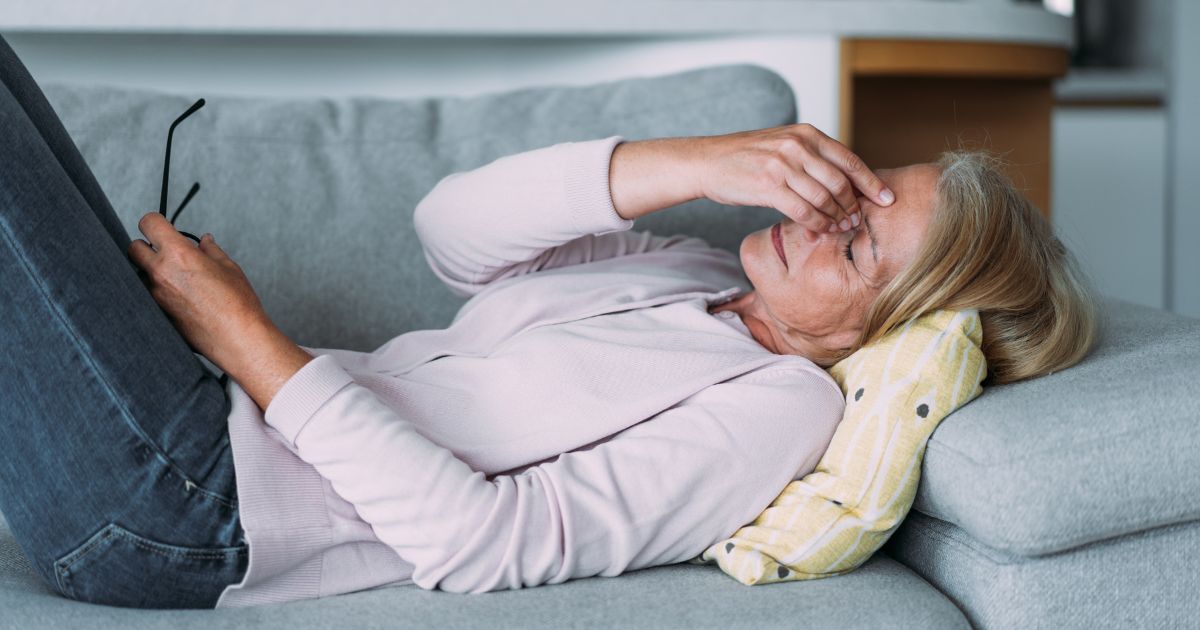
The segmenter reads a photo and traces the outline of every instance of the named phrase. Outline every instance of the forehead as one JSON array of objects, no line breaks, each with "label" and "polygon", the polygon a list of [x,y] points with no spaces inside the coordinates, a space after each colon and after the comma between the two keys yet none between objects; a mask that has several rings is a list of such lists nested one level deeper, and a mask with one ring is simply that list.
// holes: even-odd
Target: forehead
[{"label": "forehead", "polygon": [[896,200],[890,208],[902,203],[924,205],[932,202],[940,169],[935,163],[921,163],[890,169],[880,169],[875,172],[888,186],[896,195]]},{"label": "forehead", "polygon": [[941,170],[934,164],[916,164],[892,169],[880,169],[875,172],[895,194],[895,201],[889,206],[879,206],[864,198],[860,200],[864,214],[870,225],[870,230],[878,245],[884,276],[889,277],[915,256],[932,214],[937,181]]}]

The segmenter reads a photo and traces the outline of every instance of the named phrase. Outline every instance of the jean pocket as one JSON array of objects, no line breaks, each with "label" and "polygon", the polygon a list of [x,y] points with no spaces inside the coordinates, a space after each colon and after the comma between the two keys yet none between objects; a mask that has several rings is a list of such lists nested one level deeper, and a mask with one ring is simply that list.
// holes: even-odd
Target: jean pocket
[{"label": "jean pocket", "polygon": [[78,547],[55,561],[54,570],[60,592],[68,598],[91,603],[134,608],[213,608],[225,587],[240,580],[248,561],[248,545],[229,547],[186,547],[159,542],[133,532],[115,523],[109,523]]}]

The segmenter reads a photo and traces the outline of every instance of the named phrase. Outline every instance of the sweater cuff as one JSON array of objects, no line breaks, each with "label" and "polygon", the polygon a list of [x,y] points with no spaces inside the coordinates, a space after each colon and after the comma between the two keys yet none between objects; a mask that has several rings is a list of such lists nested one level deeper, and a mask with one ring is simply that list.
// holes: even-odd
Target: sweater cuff
[{"label": "sweater cuff", "polygon": [[624,141],[623,137],[617,135],[599,140],[569,143],[570,155],[566,156],[565,194],[570,215],[574,226],[579,233],[598,235],[631,229],[634,219],[624,219],[617,213],[611,198],[609,171],[612,154],[618,144]]},{"label": "sweater cuff", "polygon": [[264,420],[281,433],[290,445],[294,447],[296,438],[319,408],[331,397],[348,384],[353,382],[352,378],[331,355],[320,355],[307,363],[280,388],[264,412]]}]

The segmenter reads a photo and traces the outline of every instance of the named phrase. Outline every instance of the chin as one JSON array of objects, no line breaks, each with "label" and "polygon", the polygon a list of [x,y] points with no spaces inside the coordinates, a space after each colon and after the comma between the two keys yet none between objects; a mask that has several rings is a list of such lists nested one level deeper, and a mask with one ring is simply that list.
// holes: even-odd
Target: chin
[{"label": "chin", "polygon": [[775,256],[774,250],[770,243],[769,232],[770,227],[766,229],[751,233],[744,237],[739,246],[739,257],[743,272],[754,288],[758,286],[757,280],[759,268],[761,266],[764,253],[764,244],[769,250],[770,255]]},{"label": "chin", "polygon": [[754,250],[753,241],[756,233],[752,233],[743,238],[739,247],[739,259],[743,272],[750,281],[752,286],[754,283]]}]

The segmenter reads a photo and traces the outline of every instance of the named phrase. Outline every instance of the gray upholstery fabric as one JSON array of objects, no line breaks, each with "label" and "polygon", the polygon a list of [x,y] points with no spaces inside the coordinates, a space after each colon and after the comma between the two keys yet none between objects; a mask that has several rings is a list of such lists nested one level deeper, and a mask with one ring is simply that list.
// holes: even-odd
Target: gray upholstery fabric
[{"label": "gray upholstery fabric", "polygon": [[1200,553],[1200,523],[1192,521],[1087,544],[1071,550],[1033,558],[1010,554],[985,546],[958,526],[912,511],[882,551],[912,568],[949,596],[967,615],[974,628],[1085,630],[1104,628],[1186,629],[1200,627],[1200,572],[1196,571]]},{"label": "gray upholstery fabric", "polygon": [[[428,268],[411,223],[412,210],[443,175],[483,165],[505,155],[562,142],[621,135],[630,140],[649,137],[717,134],[796,122],[795,100],[787,83],[766,68],[738,65],[574,88],[531,88],[483,97],[392,100],[362,98],[341,100],[232,98],[208,94],[183,97],[115,88],[47,85],[45,91],[133,237],[141,237],[136,220],[158,208],[165,138],[169,123],[201,95],[208,103],[178,128],[174,140],[168,212],[172,212],[194,180],[203,187],[176,224],[197,236],[206,231],[243,267],[275,322],[300,345],[370,351],[406,330],[445,327],[463,301],[444,288]],[[781,219],[777,210],[732,208],[701,200],[639,220],[635,228],[666,234],[685,232],[705,235],[712,244],[736,251],[743,235]]]},{"label": "gray upholstery fabric", "polygon": [[987,546],[1009,553],[1030,556],[1041,555],[1140,530],[1200,518],[1200,396],[1196,387],[1200,358],[1200,321],[1113,300],[1107,300],[1105,337],[1091,357],[1068,370],[1026,382],[986,389],[983,395],[945,419],[929,440],[914,509],[958,525]]},{"label": "gray upholstery fabric", "polygon": [[[5,529],[0,535],[0,628],[76,624],[92,627],[362,626],[367,627],[592,627],[596,626],[705,627],[800,625],[815,627],[965,627],[966,619],[945,596],[891,558],[914,567],[966,609],[977,627],[1089,627],[1128,620],[1170,620],[1172,615],[1196,615],[1194,607],[1196,524],[1142,530],[1197,519],[1197,398],[1194,373],[1200,362],[1198,322],[1109,301],[1110,333],[1092,358],[1075,368],[1036,381],[994,388],[944,421],[928,443],[915,509],[883,552],[855,572],[825,580],[744,587],[715,568],[677,565],[538,588],[466,597],[405,587],[241,611],[129,611],[76,603],[54,596],[37,582]],[[210,104],[177,130],[171,209],[194,180],[204,187],[178,223],[195,234],[210,230],[247,272],[272,317],[300,344],[369,351],[406,330],[446,326],[461,303],[429,272],[410,224],[412,208],[444,174],[475,167],[507,154],[560,142],[623,135],[628,139],[722,133],[794,122],[796,107],[785,81],[765,68],[737,65],[585,87],[537,88],[480,97],[396,101],[232,98],[205,94]],[[200,94],[184,97],[113,88],[52,85],[45,90],[134,237],[138,217],[157,208],[166,126]],[[745,234],[779,220],[775,210],[725,207],[702,200],[639,219],[634,229],[698,235],[733,252]],[[1083,587],[1102,588],[1103,596],[1085,595]]]},{"label": "gray upholstery fabric", "polygon": [[629,628],[674,629],[799,627],[866,630],[928,628],[971,628],[960,610],[919,576],[892,559],[880,554],[852,573],[816,581],[745,587],[714,567],[680,564],[649,568],[612,577],[595,577],[525,589],[466,595],[427,590],[411,585],[277,605],[236,609],[169,611],[116,608],[70,601],[55,594],[38,581],[0,520],[0,628],[26,630],[34,628],[148,628],[213,630],[243,628],[298,630],[309,628],[353,628],[362,630],[419,628],[496,630],[500,629]]},{"label": "gray upholstery fabric", "polygon": [[[246,271],[272,317],[300,344],[368,351],[409,329],[446,326],[461,303],[429,272],[412,229],[411,214],[417,202],[445,174],[478,166],[504,155],[559,142],[622,135],[629,138],[726,133],[795,122],[792,91],[779,76],[758,66],[736,65],[585,87],[529,89],[481,97],[411,100],[266,100],[205,95],[209,104],[176,131],[172,172],[172,210],[193,180],[203,187],[177,225],[196,234],[209,230]],[[83,604],[58,597],[37,581],[6,528],[0,528],[0,628],[57,627],[333,627],[395,628],[418,627],[538,628],[583,627],[715,628],[802,624],[828,628],[966,628],[965,617],[947,598],[900,564],[880,554],[857,572],[827,580],[745,588],[713,566],[676,565],[531,589],[466,596],[402,587],[255,609],[208,611],[139,611]],[[166,127],[194,98],[101,87],[50,85],[44,89],[134,238],[138,217],[157,208]],[[743,235],[780,219],[775,210],[725,207],[701,200],[641,219],[636,227],[662,234],[690,233],[735,252]]]}]

